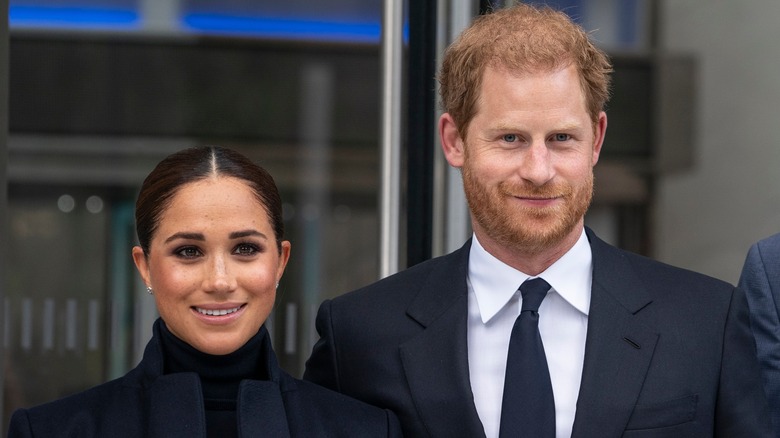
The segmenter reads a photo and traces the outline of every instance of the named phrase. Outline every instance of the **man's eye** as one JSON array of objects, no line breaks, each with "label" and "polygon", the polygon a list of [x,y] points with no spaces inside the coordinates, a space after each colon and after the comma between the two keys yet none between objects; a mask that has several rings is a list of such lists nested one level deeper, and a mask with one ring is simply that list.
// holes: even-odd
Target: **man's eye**
[{"label": "man's eye", "polygon": [[235,248],[234,253],[240,255],[253,255],[259,251],[259,249],[256,245],[248,244],[240,244]]},{"label": "man's eye", "polygon": [[557,134],[555,134],[554,137],[555,141],[566,141],[570,139],[571,138],[570,135],[561,133]]},{"label": "man's eye", "polygon": [[514,142],[518,140],[518,136],[514,134],[507,134],[503,136],[503,141],[508,142]]},{"label": "man's eye", "polygon": [[193,258],[197,257],[202,254],[200,252],[197,248],[193,247],[185,247],[176,251],[176,254],[181,257],[186,258]]}]

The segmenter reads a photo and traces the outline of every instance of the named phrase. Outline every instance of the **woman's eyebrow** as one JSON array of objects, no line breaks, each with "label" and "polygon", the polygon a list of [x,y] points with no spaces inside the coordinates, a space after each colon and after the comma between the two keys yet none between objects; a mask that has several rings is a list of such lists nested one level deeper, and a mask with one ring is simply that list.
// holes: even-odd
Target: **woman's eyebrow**
[{"label": "woman's eyebrow", "polygon": [[165,243],[167,243],[177,239],[184,239],[191,240],[204,241],[205,239],[204,235],[200,233],[190,232],[179,232],[172,235],[165,240]]},{"label": "woman's eyebrow", "polygon": [[256,230],[250,229],[248,230],[238,231],[230,233],[229,238],[232,239],[236,239],[251,236],[256,236],[264,238],[268,238],[264,234]]}]

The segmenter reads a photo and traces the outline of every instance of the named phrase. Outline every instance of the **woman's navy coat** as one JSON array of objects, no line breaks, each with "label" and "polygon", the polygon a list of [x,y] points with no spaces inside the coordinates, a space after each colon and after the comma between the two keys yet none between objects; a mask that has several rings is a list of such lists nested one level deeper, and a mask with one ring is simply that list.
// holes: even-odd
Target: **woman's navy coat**
[{"label": "woman's navy coat", "polygon": [[[20,409],[15,412],[10,423],[9,438],[30,437],[206,437],[205,414],[200,380],[195,373],[163,374],[163,358],[158,322],[155,326],[153,338],[146,347],[143,358],[138,366],[122,377],[69,397],[29,409]],[[355,400],[308,382],[295,379],[280,369],[269,342],[265,342],[269,381],[245,380],[240,385],[237,407],[239,437],[400,437],[400,429],[395,414]]]}]

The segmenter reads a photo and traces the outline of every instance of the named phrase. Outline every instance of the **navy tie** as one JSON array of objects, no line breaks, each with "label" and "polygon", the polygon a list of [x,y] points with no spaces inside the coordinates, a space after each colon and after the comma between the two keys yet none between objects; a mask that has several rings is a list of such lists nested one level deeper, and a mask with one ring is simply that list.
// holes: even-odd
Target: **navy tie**
[{"label": "navy tie", "polygon": [[530,437],[535,438],[555,438],[555,407],[550,377],[544,350],[538,327],[539,316],[538,309],[542,301],[551,287],[546,281],[540,278],[534,278],[524,282],[520,287],[523,299],[521,312],[514,324],[509,345],[500,424],[500,438]]}]

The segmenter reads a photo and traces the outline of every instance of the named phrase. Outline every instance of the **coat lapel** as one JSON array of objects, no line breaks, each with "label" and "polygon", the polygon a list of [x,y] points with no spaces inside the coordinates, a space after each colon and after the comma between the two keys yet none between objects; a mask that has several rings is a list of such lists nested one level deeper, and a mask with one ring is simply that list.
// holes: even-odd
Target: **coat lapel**
[{"label": "coat lapel", "polygon": [[623,432],[638,398],[643,382],[648,370],[659,335],[638,321],[636,315],[653,302],[650,295],[620,251],[607,245],[588,230],[593,256],[593,280],[583,372],[572,437],[611,436],[620,436]]},{"label": "coat lapel", "polygon": [[[155,438],[162,438],[183,436],[205,438],[207,433],[204,404],[201,384],[198,375],[191,372],[183,373],[163,374],[162,351],[159,341],[159,320],[155,323],[154,337],[147,347],[144,356],[142,374],[142,379],[145,383],[145,407],[149,419],[148,430],[144,436]],[[238,397],[237,412],[240,436],[284,438],[290,436],[285,408],[280,387],[281,373],[267,335],[263,334],[262,348],[266,359],[265,368],[270,380],[245,380],[240,384]]]},{"label": "coat lapel", "polygon": [[195,373],[177,373],[160,376],[153,381],[146,392],[149,423],[149,430],[147,436],[157,438],[177,436],[200,437],[206,438],[205,415],[203,407],[202,393],[199,380]]},{"label": "coat lapel", "polygon": [[412,397],[423,422],[431,436],[484,436],[484,430],[477,414],[470,385],[467,346],[467,318],[468,312],[466,279],[470,241],[458,251],[445,258],[429,276],[418,295],[407,310],[408,315],[424,327],[420,334],[400,346],[401,358]]},{"label": "coat lapel", "polygon": [[290,436],[285,409],[279,385],[273,381],[248,380],[241,383],[237,409],[239,420],[240,436],[249,437],[285,438]]}]

